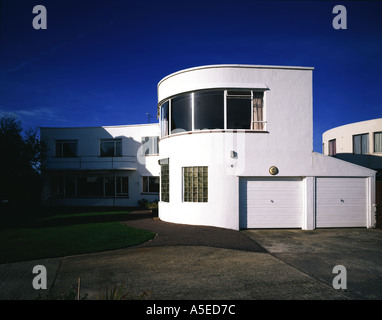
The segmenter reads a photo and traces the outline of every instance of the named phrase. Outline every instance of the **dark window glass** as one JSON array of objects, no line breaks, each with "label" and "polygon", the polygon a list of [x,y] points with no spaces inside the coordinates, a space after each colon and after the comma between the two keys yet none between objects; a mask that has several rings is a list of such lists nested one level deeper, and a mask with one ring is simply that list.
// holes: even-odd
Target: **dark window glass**
[{"label": "dark window glass", "polygon": [[176,133],[186,131],[192,131],[192,94],[190,93],[188,94],[184,94],[177,97],[171,100],[171,133]]},{"label": "dark window glass", "polygon": [[224,129],[224,91],[200,91],[194,93],[194,125],[195,129],[199,130],[204,129]]},{"label": "dark window glass", "polygon": [[77,145],[78,145],[77,141],[73,140],[63,141],[65,140],[60,140],[56,141],[56,157],[77,157]]},{"label": "dark window glass", "polygon": [[251,129],[251,94],[247,92],[235,92],[229,91],[227,95],[227,129]]},{"label": "dark window glass", "polygon": [[159,177],[143,177],[143,192],[146,193],[159,193]]},{"label": "dark window glass", "polygon": [[149,177],[149,192],[154,193],[159,193],[159,177]]},{"label": "dark window glass", "polygon": [[116,183],[117,189],[117,196],[128,196],[128,177],[117,177]]},{"label": "dark window glass", "polygon": [[98,196],[102,197],[103,195],[103,178],[101,177],[78,177],[77,180],[77,192],[78,196]]},{"label": "dark window glass", "polygon": [[105,196],[109,196],[114,197],[115,195],[115,178],[113,177],[105,177],[104,180],[105,186],[104,184],[105,190]]},{"label": "dark window glass", "polygon": [[65,178],[65,196],[70,197],[74,197],[76,194],[76,184],[75,180],[77,180],[73,177],[74,178]]},{"label": "dark window glass", "polygon": [[168,135],[169,125],[169,103],[168,101],[161,105],[161,137],[169,136]]},{"label": "dark window glass", "polygon": [[50,191],[52,195],[64,195],[64,178],[60,177],[52,177],[50,180]]},{"label": "dark window glass", "polygon": [[103,157],[117,157],[122,156],[122,140],[120,139],[112,139],[110,140],[101,140],[100,147],[100,155]]}]

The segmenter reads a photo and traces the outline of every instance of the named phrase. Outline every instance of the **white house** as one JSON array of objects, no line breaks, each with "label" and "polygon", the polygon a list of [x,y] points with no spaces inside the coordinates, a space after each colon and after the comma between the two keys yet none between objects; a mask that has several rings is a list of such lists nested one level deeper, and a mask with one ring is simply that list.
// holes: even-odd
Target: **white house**
[{"label": "white house", "polygon": [[375,171],[327,156],[313,152],[312,81],[313,68],[243,65],[214,65],[187,69],[171,74],[158,83],[158,111],[161,128],[161,137],[159,142],[161,171],[161,195],[159,205],[159,218],[165,221],[188,224],[217,226],[231,229],[250,228],[296,228],[309,229],[331,227],[372,227],[375,223]]},{"label": "white house", "polygon": [[92,206],[138,206],[138,201],[144,199],[151,201],[159,200],[159,179],[158,148],[159,128],[158,124],[71,128],[41,128],[41,136],[48,148],[48,155],[44,172],[45,186],[43,194],[43,198],[46,205]]},{"label": "white house", "polygon": [[312,78],[313,68],[245,65],[211,65],[182,70],[166,77],[158,83],[158,110],[159,124],[89,128],[42,128],[41,133],[50,150],[46,172],[46,200],[48,204],[67,205],[134,206],[141,199],[156,200],[160,190],[159,217],[164,221],[186,224],[215,226],[237,230],[243,228],[297,228],[308,229],[332,227],[373,227],[375,223],[375,171],[364,167],[313,152],[313,109]]}]

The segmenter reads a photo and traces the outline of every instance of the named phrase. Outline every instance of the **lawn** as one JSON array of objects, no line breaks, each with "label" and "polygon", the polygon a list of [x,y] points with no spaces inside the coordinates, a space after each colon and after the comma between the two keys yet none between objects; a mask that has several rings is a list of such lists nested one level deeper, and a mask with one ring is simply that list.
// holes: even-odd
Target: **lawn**
[{"label": "lawn", "polygon": [[85,212],[56,215],[31,221],[27,224],[16,226],[14,224],[10,227],[0,229],[0,263],[22,261],[96,252],[117,249],[135,245],[149,240],[153,238],[156,234],[147,231],[129,227],[121,223],[129,212],[123,211],[114,211],[110,212]]}]

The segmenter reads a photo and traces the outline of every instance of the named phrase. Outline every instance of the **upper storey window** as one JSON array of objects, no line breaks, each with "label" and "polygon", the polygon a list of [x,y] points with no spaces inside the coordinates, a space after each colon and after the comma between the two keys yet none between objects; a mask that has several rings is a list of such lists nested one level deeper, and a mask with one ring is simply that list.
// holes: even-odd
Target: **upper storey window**
[{"label": "upper storey window", "polygon": [[251,129],[251,111],[252,91],[227,91],[227,129]]},{"label": "upper storey window", "polygon": [[353,153],[356,154],[368,154],[369,152],[369,133],[365,134],[353,135]]},{"label": "upper storey window", "polygon": [[169,132],[169,101],[163,103],[161,107],[160,115],[161,131],[161,137],[163,137],[168,136]]},{"label": "upper storey window", "polygon": [[180,94],[164,102],[160,107],[161,137],[165,137],[175,133],[204,130],[249,130],[264,131],[266,122],[264,119],[264,91],[232,89],[216,89],[214,90],[201,90],[189,93]]},{"label": "upper storey window", "polygon": [[206,91],[200,91],[194,93],[194,130],[213,129],[220,129],[224,128],[224,91],[220,90],[219,91],[211,90]]},{"label": "upper storey window", "polygon": [[171,100],[171,133],[175,133],[185,131],[192,131],[192,107],[193,93],[183,94],[176,97]]},{"label": "upper storey window", "polygon": [[118,157],[122,156],[122,139],[102,139],[100,142],[100,156],[103,157]]},{"label": "upper storey window", "polygon": [[62,158],[63,157],[68,158],[73,157],[77,157],[78,145],[78,141],[76,140],[56,140],[55,145],[55,156],[58,157]]}]

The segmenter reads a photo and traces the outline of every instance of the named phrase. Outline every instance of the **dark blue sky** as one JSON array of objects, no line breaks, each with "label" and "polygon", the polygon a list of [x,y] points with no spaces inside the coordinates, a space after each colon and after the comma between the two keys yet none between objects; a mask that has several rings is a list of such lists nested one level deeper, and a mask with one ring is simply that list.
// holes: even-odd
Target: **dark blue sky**
[{"label": "dark blue sky", "polygon": [[[314,150],[321,153],[321,134],[333,127],[353,122],[382,117],[382,1],[256,1],[233,0],[207,1],[146,1],[30,0],[2,0],[1,4],[0,91],[0,113],[12,112],[17,114],[25,128],[43,126],[96,126],[147,123],[147,113],[156,116],[157,84],[164,76],[182,69],[208,64],[245,64],[305,66],[313,67]],[[33,7],[40,4],[45,5],[48,13],[47,30],[36,30],[32,27]],[[347,30],[335,30],[332,25],[333,6],[343,4],[347,10]]]}]

